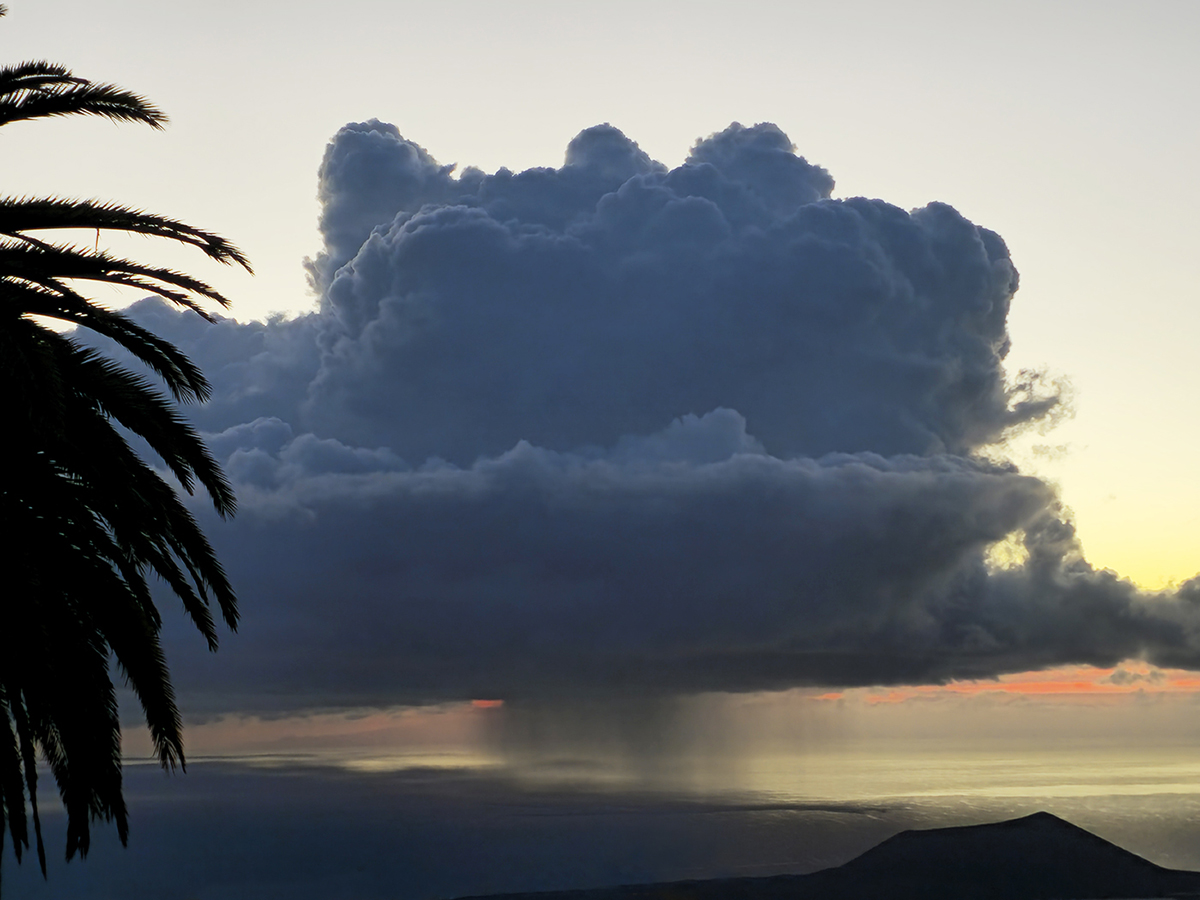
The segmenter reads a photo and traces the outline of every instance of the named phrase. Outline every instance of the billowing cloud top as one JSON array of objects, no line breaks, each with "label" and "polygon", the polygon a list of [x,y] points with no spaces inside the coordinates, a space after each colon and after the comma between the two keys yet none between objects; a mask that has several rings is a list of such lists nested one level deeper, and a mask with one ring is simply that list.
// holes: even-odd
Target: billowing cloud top
[{"label": "billowing cloud top", "polygon": [[[308,266],[320,310],[299,319],[209,326],[145,300],[135,313],[194,357],[215,382],[214,400],[194,414],[240,490],[240,518],[210,530],[238,586],[246,614],[243,632],[209,665],[172,646],[179,686],[191,704],[220,709],[355,705],[553,693],[730,690],[974,677],[1064,662],[1112,663],[1136,654],[1173,665],[1195,662],[1197,620],[1190,592],[1153,598],[1086,564],[1047,484],[977,455],[1012,430],[1056,415],[1061,401],[1034,376],[1005,374],[1006,318],[1018,279],[1002,239],[938,202],[910,213],[875,199],[831,200],[832,176],[803,159],[775,125],[732,126],[697,143],[683,165],[669,171],[609,124],[587,129],[570,142],[562,168],[456,174],[389,125],[374,121],[343,127],[329,145],[320,172],[324,249]],[[1023,545],[1021,563],[989,567],[987,548],[1007,538]]]},{"label": "billowing cloud top", "polygon": [[307,424],[360,442],[385,444],[411,460],[437,455],[458,463],[503,452],[522,439],[555,449],[610,445],[625,434],[646,434],[682,415],[726,407],[739,411],[770,453],[786,456],[870,450],[883,453],[965,452],[995,439],[1007,426],[1045,412],[1045,405],[1011,409],[1000,362],[1008,348],[1004,322],[1017,279],[1002,240],[939,203],[910,214],[877,200],[829,201],[833,178],[795,154],[787,137],[774,126],[732,127],[697,144],[684,165],[668,172],[610,125],[587,129],[571,142],[563,168],[488,175],[469,169],[458,179],[389,126],[374,122],[342,129],[322,164],[324,252],[310,267],[331,325],[324,335],[325,356],[304,411]]}]

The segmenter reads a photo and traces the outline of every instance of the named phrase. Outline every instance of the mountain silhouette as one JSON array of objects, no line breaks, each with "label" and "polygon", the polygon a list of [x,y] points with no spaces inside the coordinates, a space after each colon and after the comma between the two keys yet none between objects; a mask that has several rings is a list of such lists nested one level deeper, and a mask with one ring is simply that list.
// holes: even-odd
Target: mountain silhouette
[{"label": "mountain silhouette", "polygon": [[1049,813],[1041,812],[1024,817],[992,824],[907,831],[895,835],[842,866],[810,874],[675,882],[572,891],[495,895],[488,900],[682,900],[1100,900],[1104,898],[1200,898],[1200,872],[1166,869]]}]

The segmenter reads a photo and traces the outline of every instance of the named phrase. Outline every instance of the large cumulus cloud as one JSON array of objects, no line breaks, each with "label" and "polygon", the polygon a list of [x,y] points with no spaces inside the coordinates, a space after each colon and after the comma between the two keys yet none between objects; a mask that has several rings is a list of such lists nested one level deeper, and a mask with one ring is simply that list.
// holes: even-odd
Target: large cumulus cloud
[{"label": "large cumulus cloud", "polygon": [[[609,125],[587,130],[571,143],[564,167],[485,176],[469,169],[459,180],[388,126],[372,123],[343,130],[326,157],[322,173],[327,250],[311,267],[331,325],[324,337],[325,356],[305,408],[306,424],[368,444],[382,443],[415,460],[435,454],[459,463],[504,451],[520,440],[562,449],[651,432],[677,416],[725,407],[738,410],[770,452],[785,455],[869,450],[886,454],[969,451],[1045,408],[1011,409],[1000,362],[1007,349],[1005,319],[1017,279],[1002,240],[939,203],[911,214],[876,200],[829,201],[831,176],[795,155],[786,137],[774,126],[734,127],[697,144],[684,166],[666,172]],[[392,213],[369,227],[385,201]],[[371,188],[362,189],[363,168],[371,171]]]},{"label": "large cumulus cloud", "polygon": [[[800,684],[856,684],[975,677],[1063,662],[1114,663],[1128,655],[1191,665],[1200,621],[1189,591],[1151,598],[1083,561],[1051,487],[978,453],[1014,430],[1055,417],[1062,402],[1035,374],[1005,372],[1007,314],[1018,280],[1003,240],[939,202],[909,213],[877,199],[832,199],[832,176],[799,156],[778,127],[735,125],[696,144],[685,164],[669,171],[608,124],[585,130],[570,143],[562,168],[458,174],[389,126],[375,121],[345,126],[330,143],[320,172],[324,250],[307,264],[320,309],[298,319],[208,327],[147,301],[135,313],[191,354],[214,379],[214,401],[194,413],[238,487],[242,511],[235,523],[210,527],[243,598],[245,627],[210,666],[172,644],[180,686],[192,702],[217,709],[411,702],[474,696],[779,688]],[[1005,538],[1022,545],[1022,561],[1003,569],[988,564],[987,549]]]}]

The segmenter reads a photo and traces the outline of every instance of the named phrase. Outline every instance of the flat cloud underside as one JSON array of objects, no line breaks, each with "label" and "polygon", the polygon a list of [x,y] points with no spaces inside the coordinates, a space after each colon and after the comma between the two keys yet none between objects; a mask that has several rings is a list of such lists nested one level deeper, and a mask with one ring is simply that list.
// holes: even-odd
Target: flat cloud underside
[{"label": "flat cloud underside", "polygon": [[[241,594],[246,624],[211,664],[170,635],[174,672],[189,703],[214,710],[423,702],[457,698],[581,693],[661,693],[946,680],[1069,663],[1113,664],[1131,655],[1179,665],[1196,661],[1192,588],[1153,598],[1086,564],[1050,486],[976,454],[1014,430],[1062,414],[1059,394],[1036,375],[1005,373],[1006,316],[1018,279],[1002,240],[939,203],[909,213],[878,200],[831,200],[832,177],[800,157],[775,126],[733,127],[698,143],[683,166],[668,171],[610,125],[588,129],[571,142],[562,168],[458,175],[386,124],[346,125],[328,147],[321,171],[323,252],[307,264],[321,308],[298,319],[204,327],[153,302],[139,303],[134,315],[194,356],[214,381],[214,401],[194,413],[238,487],[242,511],[234,523],[209,528]],[[987,548],[1007,538],[1022,543],[1021,561],[1002,568],[987,564]]]}]

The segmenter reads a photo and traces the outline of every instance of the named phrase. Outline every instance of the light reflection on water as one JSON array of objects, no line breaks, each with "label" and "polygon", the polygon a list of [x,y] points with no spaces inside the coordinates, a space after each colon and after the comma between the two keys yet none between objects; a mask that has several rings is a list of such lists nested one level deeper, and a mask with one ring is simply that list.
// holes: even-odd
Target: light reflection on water
[{"label": "light reflection on water", "polygon": [[739,786],[759,797],[812,802],[833,801],[867,803],[886,808],[907,827],[933,827],[1003,820],[1045,809],[1164,866],[1200,870],[1200,750],[1184,747],[1022,749],[1019,753],[939,749],[915,742],[909,745],[834,754],[773,755],[743,760],[738,768]]},{"label": "light reflection on water", "polygon": [[[900,830],[997,821],[1045,809],[1164,866],[1200,870],[1200,750],[1178,747],[1021,749],[1001,752],[966,748],[953,749],[917,741],[874,747],[839,748],[821,752],[774,752],[723,757],[665,755],[649,759],[506,757],[495,754],[383,754],[322,760],[355,772],[379,772],[458,767],[513,780],[532,793],[574,791],[582,794],[639,792],[660,797],[729,805],[762,804],[764,818],[827,817],[839,808]],[[865,848],[812,858],[812,868],[839,864]]]},{"label": "light reflection on water", "polygon": [[[1165,866],[1200,870],[1200,751],[1185,746],[981,749],[918,741],[890,741],[875,745],[843,746],[824,750],[705,755],[664,753],[648,757],[510,754],[485,749],[425,748],[420,752],[344,751],[241,757],[238,762],[258,768],[331,767],[351,773],[376,775],[422,770],[471,772],[473,776],[499,779],[531,794],[561,793],[657,796],[663,800],[723,805],[732,809],[761,804],[763,816],[781,820],[807,816],[825,819],[838,809],[900,830],[995,821],[1047,810]],[[812,857],[812,867],[838,864],[866,848],[847,844],[847,851]]]},{"label": "light reflection on water", "polygon": [[[127,772],[127,791],[137,831],[127,853],[106,830],[110,854],[97,847],[79,876],[69,866],[44,887],[33,869],[21,873],[19,896],[58,898],[67,883],[119,884],[136,871],[147,889],[78,896],[169,896],[159,888],[185,869],[195,877],[214,878],[194,846],[215,847],[207,856],[242,859],[242,848],[267,841],[272,851],[238,862],[245,884],[285,883],[299,864],[329,868],[328,884],[356,885],[362,897],[421,900],[520,890],[551,890],[653,881],[808,872],[842,864],[901,830],[998,821],[1047,810],[1163,866],[1200,871],[1200,751],[1181,741],[1140,745],[1116,742],[900,738],[722,743],[675,742],[648,728],[624,742],[593,740],[593,731],[534,741],[380,742],[370,747],[275,746],[270,753],[193,755],[187,778],[166,779],[150,764]],[[195,896],[230,896],[223,888]],[[252,896],[293,896],[280,890]]]},{"label": "light reflection on water", "polygon": [[740,787],[751,792],[807,799],[875,800],[892,797],[1058,798],[1104,796],[1190,795],[1200,793],[1200,752],[1182,749],[1108,750],[1027,750],[1019,754],[940,750],[908,746],[875,753],[776,755],[747,759],[738,768]]},{"label": "light reflection on water", "polygon": [[[360,784],[388,822],[410,823],[414,834],[480,834],[477,856],[494,843],[489,824],[503,821],[506,834],[527,835],[530,860],[547,839],[539,822],[554,821],[550,834],[579,835],[578,847],[615,848],[605,865],[629,880],[809,871],[842,863],[900,830],[997,821],[1046,810],[1163,865],[1200,871],[1200,705],[1189,698],[1085,705],[969,698],[935,703],[837,704],[763,695],[671,704],[568,703],[549,707],[477,708],[465,705],[355,716],[311,716],[289,721],[225,721],[190,732],[200,749],[190,761],[250,769],[263,786]],[[579,887],[594,860],[582,851],[560,856],[561,878],[513,880],[509,889]],[[429,896],[477,892],[476,886],[443,881]],[[529,872],[545,871],[547,860],[539,858]],[[642,863],[628,863],[636,847]]]},{"label": "light reflection on water", "polygon": [[480,749],[424,748],[419,751],[334,750],[213,757],[258,768],[316,765],[356,772],[397,772],[416,769],[455,769],[492,772],[536,786],[574,786],[580,789],[631,788],[694,796],[728,795],[791,802],[874,802],[905,799],[1073,799],[1108,797],[1175,797],[1180,802],[1200,793],[1200,747],[1022,749],[1016,752],[995,752],[910,743],[868,748],[719,755],[665,754],[647,758],[633,757],[512,755]]}]

